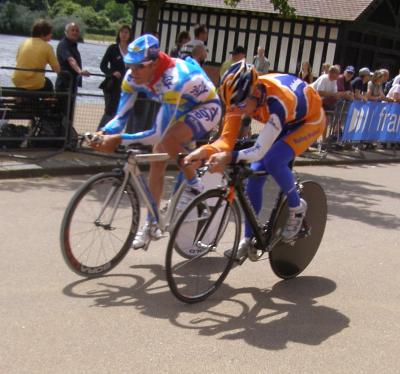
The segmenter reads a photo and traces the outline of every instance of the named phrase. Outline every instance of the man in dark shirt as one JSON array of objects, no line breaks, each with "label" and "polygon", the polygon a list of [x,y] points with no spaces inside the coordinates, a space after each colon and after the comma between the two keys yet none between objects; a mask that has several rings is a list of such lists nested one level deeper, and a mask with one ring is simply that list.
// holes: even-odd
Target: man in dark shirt
[{"label": "man in dark shirt", "polygon": [[90,76],[90,73],[86,70],[82,70],[82,63],[80,54],[77,43],[80,36],[80,31],[79,26],[75,23],[68,23],[65,28],[65,36],[59,43],[57,47],[57,58],[62,72],[57,76],[56,85],[56,90],[61,91],[68,91],[70,83],[70,77],[68,73],[63,73],[63,71],[69,72],[72,78],[72,93],[76,93],[78,87],[81,87],[82,83],[82,76]]},{"label": "man in dark shirt", "polygon": [[62,104],[66,116],[68,116],[70,125],[69,128],[72,128],[73,123],[76,95],[78,88],[82,86],[82,76],[90,76],[90,73],[86,70],[82,70],[82,63],[80,54],[77,43],[80,36],[80,30],[78,25],[72,22],[67,24],[65,27],[65,35],[58,45],[56,52],[61,71],[57,76],[55,85],[56,91],[69,92],[68,98],[62,98]]},{"label": "man in dark shirt", "polygon": [[347,66],[343,74],[338,77],[337,82],[337,88],[338,92],[344,92],[344,96],[341,98],[347,101],[352,101],[354,98],[353,87],[352,89],[351,81],[355,73],[355,70],[353,66]]},{"label": "man in dark shirt", "polygon": [[359,77],[355,78],[351,83],[352,87],[354,91],[354,98],[357,100],[365,100],[364,96],[368,89],[368,83],[370,79],[371,73],[370,69],[366,67],[365,67],[359,70]]}]

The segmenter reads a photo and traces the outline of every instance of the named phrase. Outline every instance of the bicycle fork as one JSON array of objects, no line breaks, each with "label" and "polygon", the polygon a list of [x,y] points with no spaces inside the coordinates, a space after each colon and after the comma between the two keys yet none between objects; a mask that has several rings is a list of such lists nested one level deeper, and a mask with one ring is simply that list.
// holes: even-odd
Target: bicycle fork
[{"label": "bicycle fork", "polygon": [[[120,202],[129,178],[129,173],[125,172],[123,181],[120,187],[114,185],[109,191],[98,216],[95,221],[95,226],[102,227],[107,230],[112,230],[116,229],[112,227],[112,223],[116,214],[116,212]],[[108,223],[102,223],[101,221],[103,214],[113,198],[116,192],[117,193],[116,198],[113,204],[110,217]]]}]

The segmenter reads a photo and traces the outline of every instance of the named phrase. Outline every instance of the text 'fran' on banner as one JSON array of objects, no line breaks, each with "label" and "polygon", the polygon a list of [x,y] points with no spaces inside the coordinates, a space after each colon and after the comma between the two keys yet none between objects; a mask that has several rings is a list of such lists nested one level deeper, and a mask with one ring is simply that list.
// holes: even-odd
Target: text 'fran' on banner
[{"label": "text 'fran' on banner", "polygon": [[400,142],[400,103],[367,102],[355,101],[350,106],[346,119],[342,140],[345,141],[368,141],[391,142]]}]

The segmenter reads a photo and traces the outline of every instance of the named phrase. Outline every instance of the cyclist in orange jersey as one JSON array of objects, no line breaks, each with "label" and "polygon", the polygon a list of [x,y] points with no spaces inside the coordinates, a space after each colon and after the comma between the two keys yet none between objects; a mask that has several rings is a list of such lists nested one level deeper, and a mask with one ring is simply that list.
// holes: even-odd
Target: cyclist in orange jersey
[{"label": "cyclist in orange jersey", "polygon": [[[295,185],[295,179],[289,165],[290,161],[302,153],[322,134],[326,124],[326,120],[320,97],[316,91],[296,76],[285,74],[270,74],[258,76],[253,66],[246,64],[244,60],[231,66],[222,79],[219,93],[226,106],[226,111],[222,133],[214,143],[203,146],[186,157],[185,162],[190,163],[202,160],[208,160],[215,170],[228,164],[243,161],[251,162],[251,169],[256,170],[266,170],[275,180],[287,197],[290,215],[282,232],[282,239],[287,242],[294,239],[300,230],[307,208],[306,202],[300,197]],[[233,151],[240,128],[241,118],[246,114],[265,124],[252,147],[238,151]],[[250,178],[246,190],[256,212],[259,213],[262,205],[262,191],[266,178]],[[252,234],[250,226],[246,221],[244,238],[241,240],[237,254],[238,259],[245,255],[250,245]]]}]

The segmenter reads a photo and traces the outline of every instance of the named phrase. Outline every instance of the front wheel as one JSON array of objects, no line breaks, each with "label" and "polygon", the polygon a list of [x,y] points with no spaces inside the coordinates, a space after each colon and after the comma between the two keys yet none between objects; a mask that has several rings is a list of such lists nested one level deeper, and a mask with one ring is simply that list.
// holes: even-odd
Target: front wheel
[{"label": "front wheel", "polygon": [[[240,212],[236,200],[230,203],[226,198],[226,194],[223,189],[218,189],[209,190],[196,197],[188,206],[177,220],[171,233],[166,255],[166,273],[169,286],[173,294],[180,300],[187,303],[192,303],[202,301],[216,291],[226,277],[230,270],[239,244],[241,223]],[[228,257],[223,254],[227,250],[232,250],[232,256]],[[179,245],[175,244],[179,240]]]},{"label": "front wheel", "polygon": [[60,237],[62,254],[66,263],[73,272],[85,277],[94,277],[104,274],[116,266],[128,252],[138,228],[140,216],[140,207],[137,194],[129,182],[122,188],[124,177],[123,172],[110,172],[95,175],[79,188],[72,198],[65,212],[61,227]]},{"label": "front wheel", "polygon": [[[302,182],[301,197],[306,201],[308,206],[305,219],[310,231],[308,236],[296,240],[293,245],[281,242],[274,247],[269,255],[269,259],[272,270],[279,278],[286,279],[292,278],[298,275],[307,267],[314,257],[320,245],[325,229],[327,217],[327,203],[326,196],[322,188],[318,183],[311,181]],[[286,222],[288,215],[288,210],[286,200],[278,214],[273,232],[281,231]]]}]

